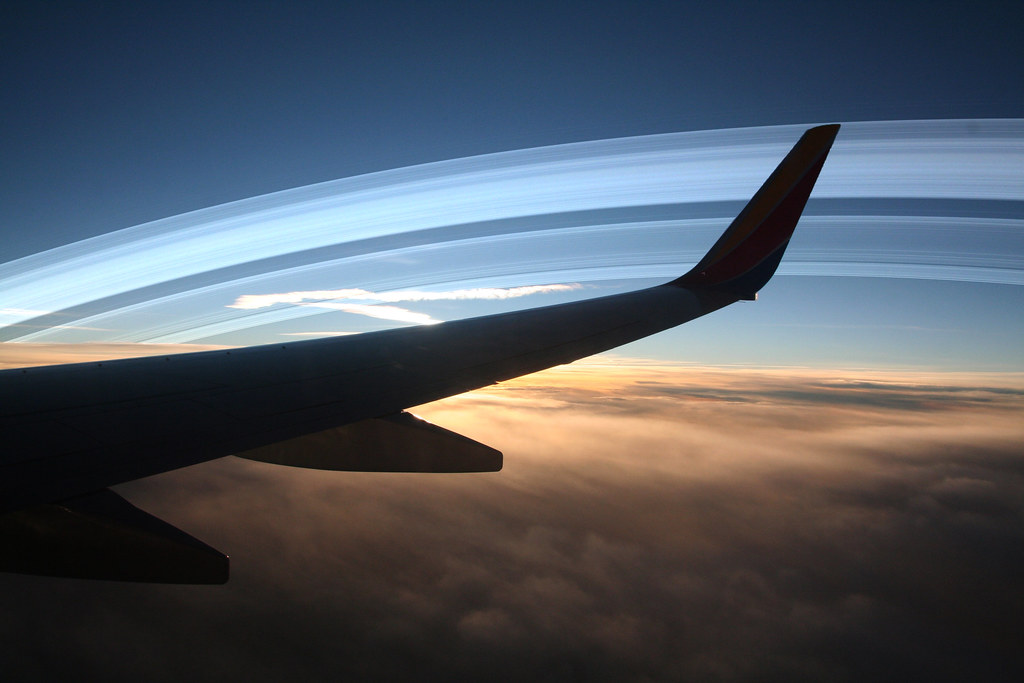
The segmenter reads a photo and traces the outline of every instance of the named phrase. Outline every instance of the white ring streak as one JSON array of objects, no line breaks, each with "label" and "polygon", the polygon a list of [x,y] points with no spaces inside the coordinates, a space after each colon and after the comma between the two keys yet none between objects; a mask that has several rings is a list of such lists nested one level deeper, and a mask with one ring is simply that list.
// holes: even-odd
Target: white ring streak
[{"label": "white ring streak", "polygon": [[[748,199],[806,125],[671,134],[589,142],[458,159],[317,184],[201,210],[118,231],[0,265],[0,325],[28,325],[13,336],[26,340],[68,340],[77,326],[110,330],[102,340],[186,341],[308,315],[310,301],[279,303],[265,311],[231,306],[241,298],[342,287],[371,291],[379,304],[411,300],[388,298],[390,290],[414,288],[432,295],[418,301],[452,299],[444,293],[473,287],[527,286],[542,282],[672,276],[701,254],[729,218],[621,223],[452,238],[456,226],[577,211]],[[980,202],[1024,202],[1024,120],[845,123],[815,190],[814,198],[965,200]],[[1024,284],[1024,220],[1003,218],[866,215],[805,217],[780,273],[933,278]],[[70,325],[39,330],[29,324],[40,312],[58,311],[133,290],[219,269],[314,249],[412,233],[433,228],[431,243],[308,263],[295,263],[201,287],[180,286],[163,296],[69,319]],[[382,305],[336,302],[364,315],[381,313]],[[408,322],[434,320],[430,315],[392,306]]]}]

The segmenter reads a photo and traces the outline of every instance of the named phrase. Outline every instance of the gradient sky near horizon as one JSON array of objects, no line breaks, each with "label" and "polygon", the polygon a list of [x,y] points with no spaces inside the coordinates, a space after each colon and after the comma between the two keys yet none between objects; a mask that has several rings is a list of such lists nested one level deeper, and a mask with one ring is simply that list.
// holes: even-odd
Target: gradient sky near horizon
[{"label": "gradient sky near horizon", "polygon": [[572,368],[426,407],[425,416],[505,451],[506,471],[481,480],[335,476],[227,459],[123,486],[131,501],[233,554],[233,582],[218,589],[105,585],[0,575],[6,672],[14,679],[87,672],[112,680],[210,679],[227,671],[254,680],[488,677],[493,680],[846,680],[925,675],[932,680],[1020,680],[1016,615],[1024,606],[1024,489],[1020,461],[1024,341],[1024,12],[1020,3],[618,2],[5,2],[0,10],[0,150],[0,367],[137,354],[139,341],[168,348],[261,343],[463,317],[639,288],[679,274],[695,263],[808,125],[838,122],[842,130],[779,272],[755,303],[743,303]]}]

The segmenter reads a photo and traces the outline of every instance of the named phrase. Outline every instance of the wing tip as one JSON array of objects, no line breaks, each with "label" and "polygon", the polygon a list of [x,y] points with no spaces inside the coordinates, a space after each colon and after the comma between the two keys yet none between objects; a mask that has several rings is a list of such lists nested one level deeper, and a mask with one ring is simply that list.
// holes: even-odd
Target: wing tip
[{"label": "wing tip", "polygon": [[753,299],[756,293],[773,275],[787,246],[841,125],[827,124],[807,129],[789,152],[701,261],[689,272],[668,284],[689,288],[713,288],[733,293],[738,299]]}]

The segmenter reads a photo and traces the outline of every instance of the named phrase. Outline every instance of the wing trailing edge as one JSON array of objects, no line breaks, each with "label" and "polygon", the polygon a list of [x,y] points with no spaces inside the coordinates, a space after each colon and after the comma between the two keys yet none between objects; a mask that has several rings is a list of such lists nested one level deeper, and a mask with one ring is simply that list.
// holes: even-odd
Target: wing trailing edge
[{"label": "wing trailing edge", "polygon": [[37,505],[0,516],[0,571],[60,577],[155,583],[200,584],[224,584],[229,576],[229,560],[227,556],[177,528],[139,509],[108,489],[54,504]]},{"label": "wing trailing edge", "polygon": [[288,466],[337,471],[441,473],[492,472],[502,469],[502,452],[403,411],[394,415],[369,419],[234,454],[242,458]]}]

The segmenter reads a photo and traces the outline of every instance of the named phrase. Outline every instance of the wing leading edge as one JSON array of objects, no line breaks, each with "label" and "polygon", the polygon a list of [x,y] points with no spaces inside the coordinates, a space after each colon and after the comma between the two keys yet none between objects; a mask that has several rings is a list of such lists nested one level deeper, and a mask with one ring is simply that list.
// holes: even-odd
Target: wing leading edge
[{"label": "wing leading edge", "polygon": [[[371,471],[487,471],[500,469],[500,452],[402,413],[408,408],[596,354],[675,326],[756,294],[775,272],[840,126],[831,124],[808,130],[707,254],[692,270],[672,282],[635,292],[491,316],[335,338],[191,354],[0,371],[0,428],[5,446],[0,461],[0,512],[16,511],[21,524],[42,524],[68,515],[39,511],[99,492],[120,483],[232,454],[282,464],[329,469]],[[194,544],[180,540],[150,544],[178,557],[209,559]],[[153,581],[140,569],[126,577],[113,570],[107,578]],[[114,507],[90,506],[90,520]],[[0,566],[31,567],[33,562],[1,561]],[[181,581],[195,581],[199,573],[182,570]],[[225,568],[201,575],[227,578]],[[94,561],[87,575],[103,578]]]}]

